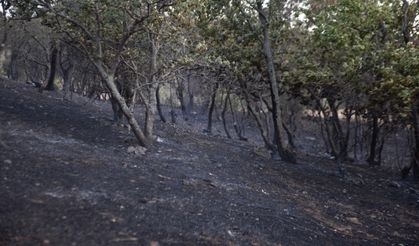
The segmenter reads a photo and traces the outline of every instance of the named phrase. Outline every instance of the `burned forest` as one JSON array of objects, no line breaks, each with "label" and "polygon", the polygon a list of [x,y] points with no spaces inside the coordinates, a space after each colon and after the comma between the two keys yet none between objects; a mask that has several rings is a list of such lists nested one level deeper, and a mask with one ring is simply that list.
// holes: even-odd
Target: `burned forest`
[{"label": "burned forest", "polygon": [[369,245],[417,245],[419,238],[419,1],[413,0],[184,0],[122,0],[0,0],[0,245]]}]

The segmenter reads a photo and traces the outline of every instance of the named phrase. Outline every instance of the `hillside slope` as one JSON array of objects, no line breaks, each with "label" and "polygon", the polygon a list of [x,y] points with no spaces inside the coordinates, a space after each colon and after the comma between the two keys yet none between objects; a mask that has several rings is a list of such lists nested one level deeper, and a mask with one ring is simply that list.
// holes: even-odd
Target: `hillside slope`
[{"label": "hillside slope", "polygon": [[135,142],[127,130],[112,125],[110,107],[100,102],[88,103],[65,101],[56,93],[39,93],[33,88],[23,84],[0,81],[0,245],[241,245],[305,245],[402,244],[413,245],[419,241],[419,227],[418,188],[407,183],[396,182],[386,172],[355,166],[348,167],[351,179],[341,180],[333,174],[334,166],[330,161],[308,156],[299,156],[299,164],[293,165],[267,159],[250,144],[191,132],[187,130],[159,123],[157,127],[158,142],[143,155],[127,154],[127,148]]}]

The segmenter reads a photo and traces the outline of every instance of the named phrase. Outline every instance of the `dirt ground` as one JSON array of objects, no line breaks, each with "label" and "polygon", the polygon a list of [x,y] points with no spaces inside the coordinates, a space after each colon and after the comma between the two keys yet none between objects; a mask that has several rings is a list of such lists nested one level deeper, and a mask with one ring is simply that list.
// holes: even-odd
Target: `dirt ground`
[{"label": "dirt ground", "polygon": [[127,129],[112,124],[110,107],[107,103],[78,100],[72,101],[63,100],[60,94],[52,92],[39,93],[35,88],[16,82],[0,81],[0,245],[355,245],[419,245],[419,186],[408,181],[400,181],[394,174],[360,165],[347,164],[349,178],[341,179],[335,174],[336,167],[332,161],[315,155],[299,155],[298,164],[289,164],[269,159],[263,151],[249,143],[199,133],[183,127],[157,123],[156,129],[157,141],[143,156],[126,152],[134,141]]}]

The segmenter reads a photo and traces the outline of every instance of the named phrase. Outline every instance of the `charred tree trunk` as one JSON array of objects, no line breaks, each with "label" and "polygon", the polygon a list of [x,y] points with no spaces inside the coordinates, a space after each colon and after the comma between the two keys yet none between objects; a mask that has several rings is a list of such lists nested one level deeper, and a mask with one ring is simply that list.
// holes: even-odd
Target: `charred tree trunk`
[{"label": "charred tree trunk", "polygon": [[[413,103],[411,111],[411,123],[413,130],[413,135],[414,143],[412,147],[411,154],[411,165],[407,168],[402,169],[402,177],[407,177],[412,168],[414,179],[419,182],[419,94],[416,94],[413,99]],[[403,0],[402,9],[402,26],[401,30],[404,38],[404,43],[407,44],[411,41],[411,31],[410,24],[415,21],[416,17],[415,15],[409,14],[409,3],[407,0]],[[419,8],[419,1],[416,2],[416,7]]]},{"label": "charred tree trunk", "polygon": [[412,115],[413,137],[414,143],[413,145],[411,157],[411,163],[409,167],[405,168],[402,171],[402,175],[405,179],[408,175],[410,170],[412,169],[413,175],[415,181],[419,181],[419,102],[416,101],[413,107],[412,108]]},{"label": "charred tree trunk", "polygon": [[189,99],[188,104],[188,113],[192,113],[190,112],[193,111],[194,107],[194,95],[191,83],[191,74],[189,73],[187,77],[188,91],[188,95]]},{"label": "charred tree trunk", "polygon": [[1,1],[1,5],[2,9],[3,9],[1,19],[2,17],[1,22],[3,29],[1,33],[2,33],[2,35],[0,39],[0,76],[4,71],[3,71],[6,61],[6,43],[8,39],[9,32],[11,28],[7,15],[7,11],[11,6],[11,5],[10,1]]},{"label": "charred tree trunk", "polygon": [[372,126],[372,131],[369,156],[367,159],[367,161],[371,167],[377,165],[376,157],[376,153],[378,140],[379,133],[378,118],[376,115],[373,115],[372,118],[372,123],[371,128]]},{"label": "charred tree trunk", "polygon": [[419,106],[417,105],[416,105],[413,119],[414,129],[415,148],[414,149],[412,164],[413,174],[416,181],[419,181],[419,118],[418,113],[419,115],[419,110],[418,112]]},{"label": "charred tree trunk", "polygon": [[18,55],[15,51],[11,51],[11,54],[8,69],[7,74],[8,78],[12,79],[13,80],[18,80],[19,78],[17,62]]},{"label": "charred tree trunk", "polygon": [[296,163],[296,158],[295,154],[290,151],[283,146],[281,132],[280,106],[279,85],[277,80],[277,76],[274,63],[273,51],[272,51],[269,34],[269,23],[261,1],[257,1],[257,10],[259,14],[259,19],[262,27],[263,33],[263,48],[266,61],[268,67],[268,71],[270,84],[271,97],[272,101],[272,113],[274,125],[274,129],[278,152],[282,160],[293,163]]},{"label": "charred tree trunk", "polygon": [[144,100],[146,108],[145,119],[145,125],[144,129],[145,135],[148,139],[152,139],[153,135],[154,121],[154,116],[156,112],[156,104],[157,106],[156,97],[157,83],[156,79],[157,71],[157,58],[159,49],[159,45],[158,38],[154,33],[149,32],[150,44],[150,77],[149,79],[150,85],[148,89],[148,101]]},{"label": "charred tree trunk", "polygon": [[176,124],[177,119],[176,118],[176,114],[174,104],[174,100],[172,84],[171,83],[169,88],[170,92],[170,110],[171,122],[172,124]]},{"label": "charred tree trunk", "polygon": [[345,109],[346,123],[346,127],[344,131],[342,123],[339,117],[338,109],[339,105],[333,100],[327,99],[330,109],[331,116],[329,122],[331,126],[332,138],[330,141],[333,142],[334,148],[334,152],[335,157],[340,156],[343,160],[347,159],[348,155],[348,147],[350,132],[351,132],[350,127],[350,121],[353,115],[351,109]]},{"label": "charred tree trunk", "polygon": [[355,115],[355,121],[354,138],[353,146],[354,152],[354,158],[357,162],[358,160],[358,146],[360,146],[360,118],[359,113],[358,111]]},{"label": "charred tree trunk", "polygon": [[55,82],[56,72],[58,53],[58,49],[54,43],[52,49],[50,57],[50,66],[47,84],[45,88],[43,89],[51,91],[55,90]]},{"label": "charred tree trunk", "polygon": [[[72,82],[72,74],[74,69],[74,65],[68,54],[68,49],[64,47],[60,49],[59,56],[59,63],[60,67],[63,77],[63,89],[64,99],[68,99],[71,92]],[[67,53],[66,55],[63,53]]]},{"label": "charred tree trunk", "polygon": [[68,98],[69,94],[70,96],[71,90],[70,92],[72,81],[71,75],[73,70],[74,69],[70,68],[67,70],[62,70],[63,74],[63,88],[64,98]]},{"label": "charred tree trunk", "polygon": [[230,92],[227,92],[226,96],[224,100],[223,107],[221,115],[223,123],[223,125],[227,138],[231,139],[231,136],[228,130],[226,119],[226,114],[228,107],[228,101],[230,96]]},{"label": "charred tree trunk", "polygon": [[161,121],[165,123],[167,122],[162,109],[160,94],[160,88],[161,88],[159,84],[156,89],[156,104],[158,113]]},{"label": "charred tree trunk", "polygon": [[248,109],[255,119],[260,132],[266,148],[272,151],[276,152],[276,147],[273,142],[271,142],[266,128],[264,128],[262,119],[260,117],[254,108],[248,103]]},{"label": "charred tree trunk", "polygon": [[213,114],[216,102],[216,97],[219,85],[218,83],[215,83],[213,91],[211,96],[209,108],[208,113],[208,120],[206,132],[209,134],[212,134],[212,122]]},{"label": "charred tree trunk", "polygon": [[331,112],[331,117],[332,129],[334,134],[336,150],[336,156],[335,156],[339,174],[343,177],[345,176],[345,170],[343,164],[344,161],[348,159],[348,145],[350,133],[350,121],[352,114],[346,110],[346,131],[344,131],[342,125],[341,121],[339,117],[338,108],[339,107],[334,100],[328,100],[329,105]]},{"label": "charred tree trunk", "polygon": [[289,145],[292,149],[296,149],[296,146],[294,142],[294,137],[291,131],[284,122],[282,122],[282,126],[284,129],[287,135]]},{"label": "charred tree trunk", "polygon": [[176,92],[177,90],[178,101],[179,99],[182,114],[185,120],[187,120],[187,116],[185,100],[184,89],[184,83],[183,79],[180,79],[179,82],[178,86]]},{"label": "charred tree trunk", "polygon": [[243,136],[243,131],[242,131],[240,126],[241,124],[239,126],[237,115],[236,117],[235,109],[234,109],[231,101],[231,97],[232,96],[228,97],[228,101],[233,121],[233,127],[238,138],[242,141],[246,141],[248,140],[247,138]]},{"label": "charred tree trunk", "polygon": [[[117,100],[113,97],[111,97],[110,100],[113,112],[113,122],[117,124],[118,125],[122,123],[123,116],[123,112],[120,106],[119,105]],[[130,107],[127,104],[128,108]]]},{"label": "charred tree trunk", "polygon": [[96,66],[101,77],[105,82],[110,91],[112,96],[119,106],[127,119],[132,131],[136,137],[138,141],[141,146],[146,147],[150,145],[151,141],[144,133],[141,129],[138,123],[133,114],[127,105],[124,99],[119,92],[115,82],[114,75],[108,74],[104,66],[100,61],[96,61],[94,65]]}]

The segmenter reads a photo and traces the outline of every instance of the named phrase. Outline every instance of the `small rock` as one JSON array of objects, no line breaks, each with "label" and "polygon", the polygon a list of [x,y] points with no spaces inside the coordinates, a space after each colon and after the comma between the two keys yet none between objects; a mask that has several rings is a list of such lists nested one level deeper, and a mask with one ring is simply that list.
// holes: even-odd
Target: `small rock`
[{"label": "small rock", "polygon": [[395,188],[400,188],[401,187],[400,183],[399,183],[395,181],[391,182],[390,181],[389,186]]},{"label": "small rock", "polygon": [[361,225],[361,223],[358,218],[354,217],[348,217],[347,220],[352,223],[354,224]]},{"label": "small rock", "polygon": [[129,146],[127,150],[127,152],[131,154],[131,153],[137,155],[145,155],[145,154],[147,150],[147,149],[141,146]]},{"label": "small rock", "polygon": [[6,164],[10,164],[8,165],[12,164],[12,161],[8,159],[6,160],[4,160],[5,165]]},{"label": "small rock", "polygon": [[149,245],[152,246],[159,246],[159,243],[156,241],[151,241]]},{"label": "small rock", "polygon": [[271,158],[271,154],[266,148],[260,147],[258,147],[253,149],[253,153],[259,156],[264,158],[269,159]]},{"label": "small rock", "polygon": [[353,180],[352,178],[352,183],[356,185],[364,185],[365,183],[365,181],[361,178],[354,178]]}]

